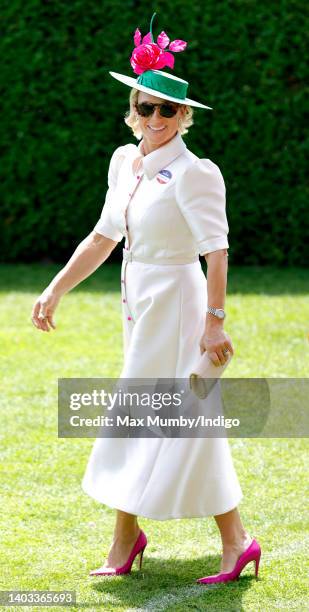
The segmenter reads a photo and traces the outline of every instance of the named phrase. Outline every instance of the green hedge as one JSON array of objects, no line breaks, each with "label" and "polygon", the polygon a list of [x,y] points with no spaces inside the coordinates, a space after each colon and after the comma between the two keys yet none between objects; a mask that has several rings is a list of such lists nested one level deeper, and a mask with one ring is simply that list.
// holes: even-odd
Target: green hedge
[{"label": "green hedge", "polygon": [[[106,190],[106,175],[110,156],[116,147],[127,142],[137,142],[122,121],[127,105],[129,89],[108,76],[109,69],[132,75],[129,59],[133,44],[132,34],[137,26],[146,34],[153,8],[141,2],[66,0],[39,1],[3,0],[1,13],[1,147],[1,261],[39,261],[45,258],[57,262],[65,261],[77,245],[91,230],[100,214]],[[185,53],[176,54],[175,74],[190,80],[189,96],[205,102],[213,111],[195,110],[195,124],[186,138],[187,146],[199,156],[209,158],[219,165],[226,182],[229,226],[230,263],[291,265],[308,263],[308,210],[305,177],[305,154],[307,147],[304,130],[306,64],[306,3],[302,1],[274,2],[252,0],[192,3],[187,0],[156,1],[154,9],[158,14],[154,23],[154,35],[164,30],[173,38],[183,38],[189,42]],[[119,247],[113,257],[121,255]]]}]

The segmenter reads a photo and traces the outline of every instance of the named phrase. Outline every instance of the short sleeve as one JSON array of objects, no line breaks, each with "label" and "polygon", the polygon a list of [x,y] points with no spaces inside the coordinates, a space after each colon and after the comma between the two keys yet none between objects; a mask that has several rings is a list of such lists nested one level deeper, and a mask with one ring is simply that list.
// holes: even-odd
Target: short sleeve
[{"label": "short sleeve", "polygon": [[224,180],[220,170],[218,166],[208,159],[196,159],[184,172],[177,184],[176,191],[176,197],[178,205],[196,241],[200,255],[204,255],[211,252],[229,247],[227,237],[229,230],[226,214],[226,192]]},{"label": "short sleeve", "polygon": [[118,173],[122,162],[126,155],[125,146],[121,146],[116,149],[113,154],[110,161],[108,173],[108,189],[106,193],[105,200],[100,218],[93,230],[115,241],[119,242],[123,239],[123,234],[115,226],[112,220],[111,212],[113,191],[116,189]]}]

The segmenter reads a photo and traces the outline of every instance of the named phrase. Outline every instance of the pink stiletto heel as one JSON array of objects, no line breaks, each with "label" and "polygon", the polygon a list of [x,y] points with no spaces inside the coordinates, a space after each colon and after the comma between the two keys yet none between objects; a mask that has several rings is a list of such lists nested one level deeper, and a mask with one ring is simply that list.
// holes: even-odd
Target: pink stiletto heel
[{"label": "pink stiletto heel", "polygon": [[261,551],[260,549],[260,553],[259,555],[255,560],[255,577],[258,578],[258,576],[259,564],[261,555]]},{"label": "pink stiletto heel", "polygon": [[145,546],[138,555],[137,558],[137,562],[139,570],[141,570],[142,566],[143,554],[146,547],[147,546]]},{"label": "pink stiletto heel", "polygon": [[251,543],[247,549],[243,552],[237,561],[232,571],[227,573],[222,573],[201,578],[197,579],[197,582],[201,584],[209,584],[232,581],[237,579],[244,568],[249,562],[254,561],[255,563],[255,573],[256,579],[258,576],[259,565],[261,554],[261,548],[257,541],[254,538]]},{"label": "pink stiletto heel", "polygon": [[99,575],[108,576],[124,574],[127,574],[131,572],[132,565],[136,557],[139,564],[139,569],[141,569],[142,565],[143,554],[147,544],[147,539],[145,533],[140,529],[140,533],[136,541],[130,554],[128,559],[123,566],[116,567],[115,569],[107,569],[103,567],[93,570],[90,573],[91,576],[101,576]]}]

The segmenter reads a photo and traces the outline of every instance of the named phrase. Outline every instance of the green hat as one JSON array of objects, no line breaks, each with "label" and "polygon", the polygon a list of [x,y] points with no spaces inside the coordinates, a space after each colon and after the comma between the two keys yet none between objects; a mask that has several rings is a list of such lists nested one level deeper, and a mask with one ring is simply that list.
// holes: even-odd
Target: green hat
[{"label": "green hat", "polygon": [[166,33],[162,32],[157,38],[157,43],[154,43],[152,32],[152,23],[156,13],[154,13],[151,20],[149,33],[142,38],[140,30],[136,29],[134,36],[134,42],[135,46],[130,59],[131,66],[139,78],[135,78],[115,72],[110,72],[111,76],[124,84],[141,91],[178,103],[212,110],[212,108],[201,103],[186,97],[189,84],[188,82],[169,73],[159,70],[164,67],[174,68],[174,57],[171,52],[179,52],[185,50],[187,43],[178,39],[171,42]]}]

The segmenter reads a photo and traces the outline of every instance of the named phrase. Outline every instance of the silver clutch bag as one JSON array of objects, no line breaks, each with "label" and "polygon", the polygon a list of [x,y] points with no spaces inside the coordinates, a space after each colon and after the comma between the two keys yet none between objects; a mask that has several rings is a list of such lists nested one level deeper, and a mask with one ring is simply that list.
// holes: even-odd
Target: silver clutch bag
[{"label": "silver clutch bag", "polygon": [[216,383],[216,379],[220,378],[232,359],[232,354],[228,353],[228,358],[224,365],[215,366],[209,357],[207,351],[205,351],[193,371],[189,376],[190,387],[194,394],[200,399],[205,399],[209,394]]}]

